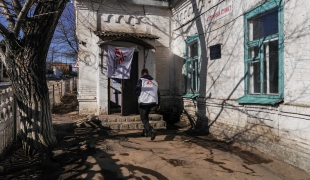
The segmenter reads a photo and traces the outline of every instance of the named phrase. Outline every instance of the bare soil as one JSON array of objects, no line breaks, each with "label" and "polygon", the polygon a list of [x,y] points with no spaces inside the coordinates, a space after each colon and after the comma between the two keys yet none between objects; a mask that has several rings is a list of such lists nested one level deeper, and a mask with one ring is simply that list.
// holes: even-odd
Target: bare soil
[{"label": "bare soil", "polygon": [[15,142],[11,148],[0,160],[0,179],[13,179],[20,180],[36,179],[41,180],[80,179],[134,179],[138,180],[161,179],[248,179],[310,179],[310,175],[301,170],[286,164],[274,158],[259,152],[254,149],[242,149],[231,142],[226,142],[217,140],[210,135],[202,134],[190,130],[184,131],[186,128],[184,123],[173,124],[172,129],[162,130],[157,131],[158,135],[154,141],[141,136],[141,131],[121,131],[109,130],[101,126],[100,121],[91,116],[79,116],[76,110],[78,106],[75,94],[64,97],[61,105],[53,109],[53,121],[55,132],[58,142],[58,147],[53,150],[53,157],[49,164],[43,163],[42,159],[37,155],[31,158],[24,156],[20,142]]}]

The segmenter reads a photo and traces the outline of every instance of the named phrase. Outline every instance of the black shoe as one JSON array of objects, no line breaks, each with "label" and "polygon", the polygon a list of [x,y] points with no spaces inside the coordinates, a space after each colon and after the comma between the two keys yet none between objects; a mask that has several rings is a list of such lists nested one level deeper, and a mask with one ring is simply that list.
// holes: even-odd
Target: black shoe
[{"label": "black shoe", "polygon": [[148,133],[145,129],[144,129],[141,135],[143,137],[147,137]]},{"label": "black shoe", "polygon": [[156,132],[153,128],[151,131],[151,140],[153,141],[155,139],[156,135]]}]

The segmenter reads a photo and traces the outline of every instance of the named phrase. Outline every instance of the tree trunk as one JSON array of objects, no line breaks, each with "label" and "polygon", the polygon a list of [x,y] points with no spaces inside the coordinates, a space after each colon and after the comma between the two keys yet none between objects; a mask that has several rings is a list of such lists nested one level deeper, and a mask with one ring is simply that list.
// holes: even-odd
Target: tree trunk
[{"label": "tree trunk", "polygon": [[56,147],[57,143],[52,125],[52,121],[51,112],[48,89],[45,74],[45,60],[46,54],[42,48],[38,47],[32,47],[28,45],[15,51],[14,62],[13,66],[8,66],[8,73],[12,82],[13,89],[14,93],[17,98],[17,103],[19,108],[21,121],[21,138],[26,155],[30,156],[39,151],[39,153],[45,153],[51,149]]},{"label": "tree trunk", "polygon": [[14,93],[17,99],[17,103],[20,111],[21,123],[21,138],[26,155],[30,156],[35,153],[46,154],[52,149],[56,147],[57,143],[52,124],[51,109],[50,107],[49,94],[45,75],[46,65],[46,58],[53,34],[59,18],[66,4],[67,0],[40,1],[36,7],[33,17],[28,19],[23,28],[24,30],[23,37],[20,39],[14,39],[16,38],[12,33],[12,36],[5,39],[6,47],[6,60],[7,73],[11,80]]}]

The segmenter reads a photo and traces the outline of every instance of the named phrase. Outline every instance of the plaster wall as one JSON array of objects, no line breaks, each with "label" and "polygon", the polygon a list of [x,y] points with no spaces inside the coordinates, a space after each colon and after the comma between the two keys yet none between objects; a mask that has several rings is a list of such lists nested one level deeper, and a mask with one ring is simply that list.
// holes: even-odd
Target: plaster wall
[{"label": "plaster wall", "polygon": [[[101,47],[105,48],[104,44],[99,47],[100,38],[93,33],[97,31],[106,31],[136,33],[147,33],[161,37],[155,40],[143,39],[156,48],[150,50],[145,63],[145,67],[149,69],[151,75],[158,81],[160,90],[163,96],[169,96],[174,85],[169,81],[174,79],[173,77],[171,59],[172,55],[170,49],[171,44],[170,33],[171,33],[170,26],[171,12],[168,6],[161,6],[134,4],[121,1],[117,2],[110,1],[107,6],[105,3],[98,3],[87,1],[75,1],[76,13],[76,17],[77,35],[80,42],[79,65],[80,82],[79,83],[79,102],[85,102],[80,104],[80,113],[85,114],[93,113],[96,114],[106,114],[108,110],[107,86],[108,80],[106,76],[106,50],[101,51]],[[141,71],[144,63],[144,50],[142,46],[137,46],[139,50],[139,71]],[[122,46],[132,46],[135,44],[109,42],[108,44]],[[101,52],[103,53],[103,58],[99,57]],[[90,105],[91,109],[87,106]]]},{"label": "plaster wall", "polygon": [[[262,151],[275,156],[310,173],[309,153],[307,150],[310,146],[310,104],[309,99],[310,83],[309,42],[310,34],[306,28],[310,25],[307,1],[303,0],[294,1],[284,0],[284,20],[283,24],[284,40],[284,102],[276,106],[256,105],[241,105],[234,101],[244,95],[244,14],[266,1],[246,0],[232,0],[232,12],[228,15],[212,22],[207,22],[207,18],[229,4],[229,0],[221,2],[212,0],[203,2],[203,6],[199,6],[197,1],[184,0],[172,7],[172,39],[172,51],[175,58],[181,61],[184,54],[185,39],[199,33],[200,41],[206,46],[201,46],[202,55],[201,62],[200,94],[197,99],[183,99],[181,119],[186,119],[195,128],[200,128],[211,133],[219,138],[240,142],[257,148]],[[182,80],[176,82],[176,89],[180,98],[184,93],[184,78],[182,74],[182,63],[175,63],[175,77]],[[221,44],[222,50],[222,58],[214,60],[209,60],[209,47],[216,44]],[[198,13],[192,12],[197,7]]]}]

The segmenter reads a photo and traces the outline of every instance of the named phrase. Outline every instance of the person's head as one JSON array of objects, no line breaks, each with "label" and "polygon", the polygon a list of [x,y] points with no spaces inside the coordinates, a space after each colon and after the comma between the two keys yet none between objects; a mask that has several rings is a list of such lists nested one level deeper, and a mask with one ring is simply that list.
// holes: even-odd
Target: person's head
[{"label": "person's head", "polygon": [[141,73],[142,77],[144,75],[148,75],[149,73],[147,69],[142,69]]}]

